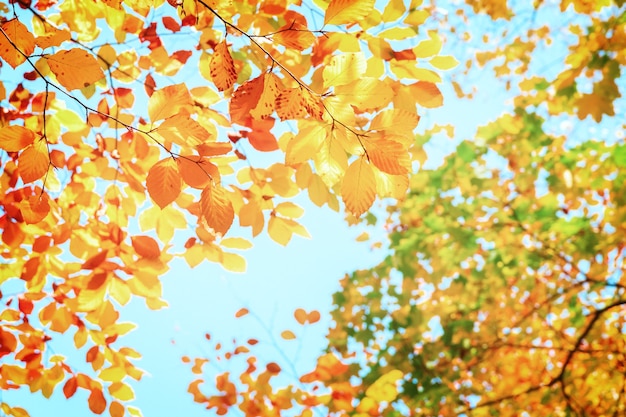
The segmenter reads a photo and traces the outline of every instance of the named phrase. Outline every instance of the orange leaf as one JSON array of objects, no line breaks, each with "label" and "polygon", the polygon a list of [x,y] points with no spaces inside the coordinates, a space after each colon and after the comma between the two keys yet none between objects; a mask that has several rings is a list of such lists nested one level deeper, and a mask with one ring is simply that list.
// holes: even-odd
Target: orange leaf
[{"label": "orange leaf", "polygon": [[266,365],[266,367],[267,371],[271,373],[276,374],[280,372],[281,371],[281,367],[276,363],[275,362],[271,362]]},{"label": "orange leaf", "polygon": [[50,208],[47,194],[43,193],[41,196],[37,195],[31,196],[21,202],[20,206],[20,210],[24,219],[27,224],[32,224],[37,223],[44,219],[50,211]]},{"label": "orange leaf", "polygon": [[314,310],[309,313],[308,312],[307,318],[310,324],[313,324],[319,321],[321,317],[321,316],[319,312],[320,311]]},{"label": "orange leaf", "polygon": [[97,414],[101,414],[105,411],[106,407],[106,400],[101,389],[91,389],[91,392],[89,396],[88,401],[89,408],[93,413]]},{"label": "orange leaf", "polygon": [[285,25],[277,31],[277,33],[273,35],[272,39],[276,42],[290,49],[302,51],[312,46],[315,41],[315,35],[305,26],[297,22],[293,22]]},{"label": "orange leaf", "polygon": [[175,84],[156,91],[151,95],[148,101],[148,113],[149,117],[152,122],[167,118],[178,113],[183,106],[191,103],[191,99],[187,87],[183,84]]},{"label": "orange leaf", "polygon": [[220,186],[210,184],[201,192],[200,204],[202,216],[209,227],[217,233],[225,234],[231,226],[234,219],[234,210],[230,199],[225,189]]},{"label": "orange leaf", "polygon": [[305,100],[300,87],[282,90],[276,99],[276,111],[281,120],[304,118],[307,114],[307,110],[305,104]]},{"label": "orange leaf", "polygon": [[73,396],[77,389],[77,381],[75,377],[72,377],[68,379],[63,388],[63,392],[66,398],[67,399],[68,399]]},{"label": "orange leaf", "polygon": [[134,248],[136,253],[142,257],[149,259],[155,259],[159,257],[161,253],[159,246],[156,241],[152,238],[148,236],[133,236],[131,239],[133,248]]},{"label": "orange leaf", "polygon": [[69,40],[71,37],[71,33],[66,30],[62,30],[55,28],[51,26],[46,26],[46,33],[37,37],[35,41],[38,46],[43,49],[54,46],[58,46],[66,40]]},{"label": "orange leaf", "polygon": [[117,401],[113,401],[109,406],[109,412],[111,417],[124,417],[125,413],[125,409],[123,405]]},{"label": "orange leaf", "polygon": [[264,73],[257,77],[242,84],[234,93],[230,103],[229,110],[232,121],[243,125],[249,117],[259,120],[269,117],[274,111],[276,99],[282,89],[282,84],[275,74],[271,73]]},{"label": "orange leaf", "polygon": [[184,156],[176,159],[181,176],[184,182],[191,187],[198,189],[202,189],[209,185],[212,181],[216,183],[220,183],[220,174],[217,166],[210,162],[208,158],[204,158],[200,156]]},{"label": "orange leaf", "polygon": [[246,308],[241,308],[236,312],[235,317],[238,318],[242,317],[248,314],[249,312],[250,311]]},{"label": "orange leaf", "polygon": [[436,84],[429,82],[421,81],[414,84],[410,87],[417,102],[420,105],[427,108],[432,108],[439,107],[443,105],[443,96]]},{"label": "orange leaf", "polygon": [[[0,36],[0,55],[8,64],[14,68],[26,61],[26,57],[23,55],[29,56],[32,54],[35,48],[35,41],[34,37],[27,27],[16,19],[13,19],[1,25],[5,35]],[[13,46],[6,37],[7,36],[19,50],[19,51]]]},{"label": "orange leaf", "polygon": [[294,311],[294,316],[299,324],[303,325],[305,324],[307,319],[307,315],[305,311],[301,308],[299,308]]},{"label": "orange leaf", "polygon": [[374,172],[372,168],[362,156],[352,163],[346,171],[341,187],[342,199],[346,205],[346,209],[358,217],[370,208],[375,199],[376,193],[376,182]]},{"label": "orange leaf", "polygon": [[0,148],[8,152],[16,152],[25,148],[34,142],[35,136],[34,132],[22,126],[8,126],[0,129]]},{"label": "orange leaf", "polygon": [[292,340],[296,338],[296,336],[293,332],[289,330],[284,330],[286,331],[281,332],[281,337],[286,340]]},{"label": "orange leaf", "polygon": [[104,75],[97,60],[85,50],[75,48],[68,50],[60,51],[50,56],[47,56],[48,64],[51,70],[56,76],[59,83],[69,90],[80,89],[90,85],[104,77]]},{"label": "orange leaf", "polygon": [[19,173],[24,183],[27,183],[35,181],[42,177],[48,170],[50,161],[48,151],[45,140],[42,139],[29,146],[19,155],[18,160]]},{"label": "orange leaf", "polygon": [[324,24],[328,24],[339,25],[355,23],[363,19],[371,13],[374,8],[375,0],[331,0],[329,3],[325,13]]},{"label": "orange leaf", "polygon": [[271,118],[272,119],[258,120],[252,120],[251,126],[252,130],[251,132],[247,132],[245,136],[247,137],[251,145],[257,150],[265,152],[270,152],[279,149],[278,143],[274,135],[270,130],[273,128],[275,119]]},{"label": "orange leaf", "polygon": [[410,163],[409,154],[402,144],[398,142],[386,139],[370,140],[365,139],[363,142],[371,162],[380,170],[389,174],[398,175],[407,174],[410,170]]},{"label": "orange leaf", "polygon": [[237,75],[234,63],[225,40],[216,45],[212,58],[209,65],[211,77],[219,91],[223,91],[229,89],[234,83],[237,78]]},{"label": "orange leaf", "polygon": [[4,329],[0,328],[0,358],[11,353],[16,349],[17,345],[17,340],[13,334],[3,330]]},{"label": "orange leaf", "polygon": [[178,166],[174,160],[168,157],[158,162],[150,168],[146,181],[146,186],[150,196],[161,209],[165,208],[177,198],[181,191],[182,185],[181,177],[179,173]]}]

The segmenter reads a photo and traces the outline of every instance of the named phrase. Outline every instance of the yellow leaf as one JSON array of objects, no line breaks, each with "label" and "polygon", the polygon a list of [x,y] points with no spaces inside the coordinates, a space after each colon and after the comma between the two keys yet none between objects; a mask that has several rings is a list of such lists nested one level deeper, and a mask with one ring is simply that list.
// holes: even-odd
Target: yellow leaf
[{"label": "yellow leaf", "polygon": [[417,28],[413,27],[395,27],[382,31],[378,36],[383,39],[396,40],[403,40],[408,39],[414,37],[417,33]]},{"label": "yellow leaf", "polygon": [[392,130],[392,131],[401,135],[412,135],[413,130],[416,128],[420,119],[418,115],[409,111],[397,109],[393,109],[389,110],[386,110],[378,114],[371,122],[370,129],[374,131]]},{"label": "yellow leaf", "polygon": [[298,124],[300,128],[298,132],[287,144],[285,155],[285,164],[292,165],[307,161],[315,156],[328,134],[328,126],[320,125],[321,124],[305,121]]},{"label": "yellow leaf", "polygon": [[220,262],[223,267],[228,271],[238,273],[242,273],[246,271],[246,262],[245,258],[238,254],[225,252],[222,254],[222,258]]},{"label": "yellow leaf", "polygon": [[398,370],[393,370],[378,378],[366,391],[366,396],[378,402],[384,401],[389,402],[394,400],[398,394],[397,382],[403,377],[403,373]]},{"label": "yellow leaf", "polygon": [[429,61],[431,65],[441,70],[448,70],[453,68],[457,66],[459,62],[452,56],[436,56]]},{"label": "yellow leaf", "polygon": [[69,90],[82,89],[94,83],[105,76],[96,58],[86,51],[78,48],[61,51],[47,57],[48,64],[51,70],[55,75],[59,83]]},{"label": "yellow leaf", "polygon": [[146,179],[146,187],[150,196],[162,210],[177,198],[181,191],[182,185],[181,177],[178,170],[178,166],[172,158],[168,157],[151,166]]},{"label": "yellow leaf", "polygon": [[25,148],[34,142],[35,136],[34,132],[22,126],[8,126],[0,129],[0,148],[8,152],[16,152]]},{"label": "yellow leaf", "polygon": [[339,140],[334,138],[335,129],[331,138],[326,138],[319,150],[315,155],[314,161],[317,172],[329,188],[332,188],[341,178],[348,166],[348,157]]},{"label": "yellow leaf", "polygon": [[281,337],[286,340],[292,340],[296,338],[296,336],[293,332],[289,330],[284,330],[286,331],[281,332]]},{"label": "yellow leaf", "polygon": [[207,225],[217,233],[224,235],[230,228],[234,219],[234,210],[230,199],[226,190],[220,186],[210,184],[202,191],[200,201],[201,214]]},{"label": "yellow leaf", "polygon": [[[29,56],[34,52],[35,46],[35,38],[25,25],[16,19],[5,22],[1,27],[5,35],[0,35],[0,55],[10,66],[14,68],[26,61],[26,57],[23,55]],[[11,44],[13,42],[19,51]],[[6,36],[11,40],[10,43]]]},{"label": "yellow leaf", "polygon": [[362,77],[367,69],[367,62],[362,52],[356,52],[354,53],[343,53],[332,57],[329,63],[323,70],[323,76],[324,86],[327,87],[348,84]]},{"label": "yellow leaf", "polygon": [[335,87],[335,94],[345,100],[346,102],[355,107],[360,111],[368,111],[386,107],[393,97],[394,93],[390,86],[383,81],[373,78],[362,78],[354,81],[349,84]]},{"label": "yellow leaf", "polygon": [[122,401],[129,401],[135,398],[134,392],[130,386],[122,382],[115,382],[110,385],[108,389],[110,394],[114,397]]},{"label": "yellow leaf", "polygon": [[341,25],[355,23],[363,19],[373,11],[375,3],[375,0],[330,0],[325,13],[324,24]]},{"label": "yellow leaf", "polygon": [[243,238],[237,237],[232,237],[230,238],[225,238],[220,241],[220,245],[227,248],[244,250],[252,248],[253,244],[248,240]]},{"label": "yellow leaf", "polygon": [[187,88],[184,84],[176,84],[161,89],[154,92],[148,101],[148,113],[149,117],[152,122],[167,118],[173,115],[178,114],[181,108],[186,105],[192,103]]},{"label": "yellow leaf", "polygon": [[406,9],[406,5],[404,4],[404,0],[389,0],[383,12],[382,17],[383,22],[391,22],[395,21],[401,17],[405,13]]},{"label": "yellow leaf", "polygon": [[358,217],[370,208],[374,201],[376,196],[376,182],[374,172],[372,168],[364,157],[360,157],[349,166],[345,174],[341,187],[342,200],[344,201],[347,210]]},{"label": "yellow leaf", "polygon": [[232,87],[237,78],[237,75],[233,59],[229,52],[227,44],[225,40],[217,44],[209,65],[211,78],[215,85],[219,91],[224,91]]},{"label": "yellow leaf", "polygon": [[399,61],[394,59],[390,61],[390,69],[399,79],[412,79],[437,83],[442,81],[441,77],[435,72],[431,70],[416,67],[415,62],[407,60],[401,60]]},{"label": "yellow leaf", "polygon": [[210,136],[209,132],[195,120],[191,119],[188,115],[182,114],[176,114],[166,119],[156,130],[157,133],[165,139],[184,147],[194,147],[207,141]]},{"label": "yellow leaf", "polygon": [[437,54],[441,51],[442,46],[442,42],[440,37],[435,31],[431,30],[429,33],[430,39],[425,40],[421,42],[415,47],[413,49],[416,58],[425,58],[433,56]]},{"label": "yellow leaf", "polygon": [[20,176],[25,183],[27,183],[35,181],[42,177],[48,170],[50,162],[46,141],[41,139],[29,146],[21,152],[18,158],[18,164]]}]

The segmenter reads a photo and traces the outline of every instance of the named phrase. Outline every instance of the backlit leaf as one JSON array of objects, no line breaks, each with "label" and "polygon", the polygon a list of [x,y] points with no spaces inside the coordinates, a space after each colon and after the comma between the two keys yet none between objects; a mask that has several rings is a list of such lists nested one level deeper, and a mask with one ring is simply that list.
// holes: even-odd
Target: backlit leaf
[{"label": "backlit leaf", "polygon": [[324,24],[339,25],[344,24],[357,23],[371,13],[374,8],[375,0],[331,0],[327,7],[324,18]]},{"label": "backlit leaf", "polygon": [[222,186],[209,184],[201,193],[200,204],[202,215],[208,226],[216,232],[225,235],[231,226],[234,218],[234,210],[230,199],[226,190]]},{"label": "backlit leaf", "polygon": [[159,257],[161,253],[159,246],[156,241],[152,238],[148,236],[133,236],[131,239],[133,248],[135,249],[136,253],[142,257],[149,259],[155,259]]},{"label": "backlit leaf", "polygon": [[169,117],[178,114],[182,107],[191,103],[191,99],[188,90],[184,84],[177,84],[165,87],[154,92],[148,101],[148,114],[152,122],[168,118]]},{"label": "backlit leaf", "polygon": [[77,48],[60,51],[52,55],[46,57],[51,71],[55,74],[59,83],[69,90],[82,89],[94,83],[105,76],[97,60],[91,54],[84,50]]},{"label": "backlit leaf", "polygon": [[211,78],[220,92],[228,89],[233,85],[237,78],[237,75],[233,60],[227,45],[226,40],[219,42],[216,46],[209,65]]},{"label": "backlit leaf", "polygon": [[18,164],[20,175],[25,183],[33,182],[44,176],[48,170],[50,162],[46,140],[41,139],[27,147],[21,152],[18,158]]},{"label": "backlit leaf", "polygon": [[[2,24],[1,28],[10,41],[3,35],[0,36],[0,57],[12,67],[15,68],[26,61],[26,57],[31,55],[34,51],[35,47],[35,38],[25,25],[16,18]],[[12,41],[19,50],[17,50],[11,43]]]},{"label": "backlit leaf", "polygon": [[22,126],[15,125],[13,126],[8,126],[0,128],[0,148],[8,152],[16,152],[25,148],[34,142],[35,138],[34,132]]},{"label": "backlit leaf", "polygon": [[436,56],[429,61],[431,65],[441,70],[448,70],[456,67],[459,63],[455,57],[451,56]]},{"label": "backlit leaf", "polygon": [[106,405],[107,403],[104,397],[102,390],[98,388],[92,388],[90,394],[88,398],[88,402],[89,408],[94,414],[102,414],[106,409]]},{"label": "backlit leaf", "polygon": [[150,196],[162,210],[177,198],[181,191],[182,183],[180,174],[178,170],[178,166],[172,158],[168,157],[158,162],[149,169],[146,181],[146,187]]},{"label": "backlit leaf", "polygon": [[304,50],[312,46],[315,41],[315,35],[309,31],[307,27],[297,22],[288,23],[278,30],[276,34],[272,36],[273,41],[285,46],[285,47],[294,49],[300,51]]},{"label": "backlit leaf", "polygon": [[367,63],[363,54],[364,53],[343,53],[332,57],[329,64],[324,69],[323,73],[324,85],[327,87],[348,84],[363,76],[367,68]]},{"label": "backlit leaf", "polygon": [[341,186],[342,199],[346,205],[346,209],[358,217],[370,208],[374,201],[376,196],[376,182],[373,170],[365,158],[361,157],[354,161],[348,168],[343,179]]}]

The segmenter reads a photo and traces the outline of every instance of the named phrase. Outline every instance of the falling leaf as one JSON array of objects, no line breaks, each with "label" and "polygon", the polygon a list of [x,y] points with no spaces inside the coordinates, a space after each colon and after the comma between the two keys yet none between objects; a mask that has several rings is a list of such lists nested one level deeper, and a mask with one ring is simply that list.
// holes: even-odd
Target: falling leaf
[{"label": "falling leaf", "polygon": [[281,333],[281,337],[286,340],[292,340],[296,338],[295,334],[291,331],[290,330],[286,330],[282,332]]},{"label": "falling leaf", "polygon": [[238,318],[242,317],[248,314],[249,312],[250,311],[246,308],[241,308],[236,312],[235,317]]}]

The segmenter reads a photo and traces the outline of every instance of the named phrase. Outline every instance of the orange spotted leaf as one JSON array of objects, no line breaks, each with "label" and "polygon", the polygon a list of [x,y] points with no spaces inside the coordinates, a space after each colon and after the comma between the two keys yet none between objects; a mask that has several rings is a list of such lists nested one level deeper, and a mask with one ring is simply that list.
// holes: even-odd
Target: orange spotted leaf
[{"label": "orange spotted leaf", "polygon": [[[23,55],[30,56],[35,48],[35,38],[24,24],[15,19],[3,23],[1,27],[4,33],[0,37],[0,57],[6,61],[10,66],[14,68],[26,61],[26,57]],[[10,43],[12,42],[19,50],[18,50]]]},{"label": "orange spotted leaf", "polygon": [[276,99],[276,111],[281,120],[296,119],[304,118],[308,114],[305,103],[305,99],[301,88],[297,87],[295,88],[283,89]]},{"label": "orange spotted leaf", "polygon": [[209,65],[211,77],[215,85],[219,91],[223,91],[229,89],[234,83],[237,78],[237,75],[234,63],[225,40],[216,45],[212,58]]},{"label": "orange spotted leaf", "polygon": [[162,210],[177,198],[181,191],[182,183],[181,177],[176,163],[173,159],[168,157],[158,162],[150,168],[146,181],[146,185],[149,195]]},{"label": "orange spotted leaf", "polygon": [[47,57],[48,65],[57,78],[58,82],[68,90],[80,89],[89,86],[104,77],[101,67],[95,57],[83,49],[75,48],[68,50],[60,51]]}]

